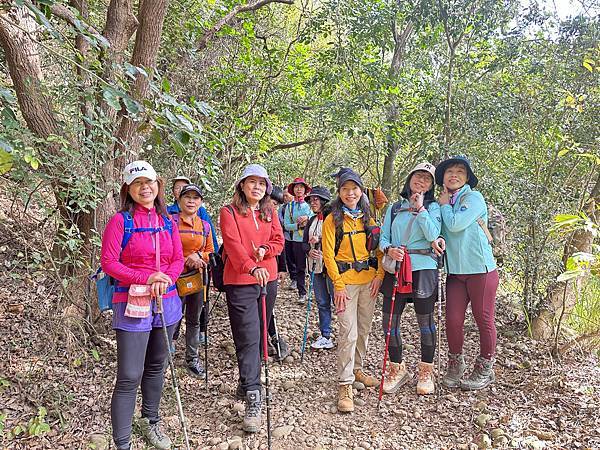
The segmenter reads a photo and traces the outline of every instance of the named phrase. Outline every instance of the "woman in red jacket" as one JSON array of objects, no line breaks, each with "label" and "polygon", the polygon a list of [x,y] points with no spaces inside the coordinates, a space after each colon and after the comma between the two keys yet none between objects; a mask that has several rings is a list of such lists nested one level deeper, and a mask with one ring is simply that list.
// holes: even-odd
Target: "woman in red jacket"
[{"label": "woman in red jacket", "polygon": [[277,255],[281,253],[284,243],[283,233],[277,214],[272,207],[269,196],[272,190],[272,184],[265,169],[257,164],[248,165],[236,184],[232,203],[222,208],[220,212],[220,225],[223,239],[225,268],[223,277],[230,321],[238,361],[239,381],[236,396],[246,398],[246,407],[243,425],[244,431],[254,433],[260,431],[261,421],[260,343],[262,328],[260,295],[262,286],[266,286],[267,294],[267,318],[271,315],[277,292]]}]

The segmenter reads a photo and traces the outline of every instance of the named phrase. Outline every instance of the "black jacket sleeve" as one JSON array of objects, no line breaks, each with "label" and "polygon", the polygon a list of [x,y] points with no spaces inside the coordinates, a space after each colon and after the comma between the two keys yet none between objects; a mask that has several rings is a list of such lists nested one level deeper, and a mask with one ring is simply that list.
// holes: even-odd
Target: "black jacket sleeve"
[{"label": "black jacket sleeve", "polygon": [[308,244],[310,226],[311,228],[313,221],[317,219],[318,215],[314,215],[308,220],[307,224],[304,229],[302,247],[303,247],[303,251],[307,254],[310,250],[311,248],[309,242]]}]

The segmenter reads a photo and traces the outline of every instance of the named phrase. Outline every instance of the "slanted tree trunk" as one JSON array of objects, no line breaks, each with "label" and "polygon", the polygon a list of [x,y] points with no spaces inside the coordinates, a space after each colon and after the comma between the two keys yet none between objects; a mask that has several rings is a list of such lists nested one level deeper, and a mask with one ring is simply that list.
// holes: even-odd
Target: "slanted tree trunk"
[{"label": "slanted tree trunk", "polygon": [[[553,339],[560,330],[557,329],[560,319],[568,316],[575,306],[578,298],[578,294],[587,280],[586,277],[579,277],[566,283],[558,282],[550,287],[543,307],[532,321],[532,335],[534,339],[545,340]],[[590,231],[582,229],[574,232],[566,242],[563,253],[563,265],[566,264],[568,258],[576,252],[584,252],[591,253],[594,237]],[[600,173],[591,192],[589,200],[584,208],[587,215],[597,222],[598,211],[597,206],[600,202]]]}]

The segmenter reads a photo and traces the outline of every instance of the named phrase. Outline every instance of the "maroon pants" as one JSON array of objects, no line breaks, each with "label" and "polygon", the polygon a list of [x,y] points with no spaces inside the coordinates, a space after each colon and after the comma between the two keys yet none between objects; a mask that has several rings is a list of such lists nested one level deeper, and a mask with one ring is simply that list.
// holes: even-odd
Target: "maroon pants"
[{"label": "maroon pants", "polygon": [[498,272],[495,270],[488,273],[461,275],[448,275],[447,283],[446,327],[447,339],[450,353],[457,354],[462,353],[464,338],[464,323],[467,307],[469,303],[480,334],[480,356],[490,360],[494,355],[496,344],[495,309],[496,292],[499,282]]}]

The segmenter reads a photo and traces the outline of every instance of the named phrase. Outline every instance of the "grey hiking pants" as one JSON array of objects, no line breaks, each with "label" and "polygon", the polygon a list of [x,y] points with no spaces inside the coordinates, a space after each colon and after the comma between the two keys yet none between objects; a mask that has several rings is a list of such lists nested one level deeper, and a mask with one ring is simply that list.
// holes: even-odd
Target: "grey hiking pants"
[{"label": "grey hiking pants", "polygon": [[[132,429],[132,421],[135,409],[137,390],[141,383],[142,403],[142,417],[147,417],[151,423],[159,422],[159,407],[164,381],[164,372],[168,354],[168,349],[164,336],[162,328],[154,328],[147,332],[130,332],[116,329],[117,351],[117,377],[111,401],[111,418],[113,439],[117,448],[128,448]],[[171,340],[176,324],[166,327]]]}]

